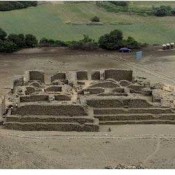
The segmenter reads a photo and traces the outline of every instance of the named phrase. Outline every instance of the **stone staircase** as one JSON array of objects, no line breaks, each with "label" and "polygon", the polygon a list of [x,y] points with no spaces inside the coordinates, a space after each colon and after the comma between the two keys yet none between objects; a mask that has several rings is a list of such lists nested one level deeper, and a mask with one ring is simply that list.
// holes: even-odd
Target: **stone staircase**
[{"label": "stone staircase", "polygon": [[26,103],[24,104],[20,104],[20,106],[19,107],[15,109],[11,109],[7,115],[4,123],[4,127],[9,129],[13,129],[30,131],[34,130],[67,131],[98,131],[99,129],[99,120],[94,118],[90,116],[88,110],[84,107],[80,105],[62,105],[46,103],[40,103],[42,104],[34,103]]},{"label": "stone staircase", "polygon": [[175,124],[175,111],[171,108],[164,108],[157,106],[148,102],[144,99],[135,99],[110,97],[109,99],[103,98],[93,99],[91,98],[87,100],[87,102],[92,108],[93,106],[93,114],[95,118],[99,119],[99,123],[104,125],[119,124],[164,124]]}]

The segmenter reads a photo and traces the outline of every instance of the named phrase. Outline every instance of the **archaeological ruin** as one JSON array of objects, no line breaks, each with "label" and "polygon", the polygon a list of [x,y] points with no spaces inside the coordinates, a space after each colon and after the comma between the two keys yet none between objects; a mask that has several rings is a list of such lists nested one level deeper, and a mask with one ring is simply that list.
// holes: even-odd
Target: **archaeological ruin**
[{"label": "archaeological ruin", "polygon": [[99,131],[101,125],[137,124],[175,124],[175,105],[174,101],[175,89],[169,86],[161,84],[152,84],[146,79],[142,77],[133,77],[133,72],[130,70],[126,70],[106,69],[108,70],[80,71],[58,72],[54,75],[50,77],[50,82],[46,83],[45,78],[45,73],[42,71],[26,71],[24,76],[18,76],[14,81],[10,92],[4,96],[2,103],[3,127],[8,129],[25,130],[41,130],[74,131]]}]

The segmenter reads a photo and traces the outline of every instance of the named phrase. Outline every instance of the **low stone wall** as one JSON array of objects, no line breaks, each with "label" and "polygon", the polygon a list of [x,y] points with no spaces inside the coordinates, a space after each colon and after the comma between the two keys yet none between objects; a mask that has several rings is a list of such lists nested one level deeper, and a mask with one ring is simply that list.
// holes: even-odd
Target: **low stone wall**
[{"label": "low stone wall", "polygon": [[35,81],[30,82],[26,85],[31,86],[38,88],[41,88],[42,87],[42,83],[38,81],[35,80]]},{"label": "low stone wall", "polygon": [[5,103],[5,99],[4,96],[1,96],[0,99],[0,119],[5,112],[6,107]]},{"label": "low stone wall", "polygon": [[145,113],[149,114],[147,113],[152,114],[175,114],[172,110],[171,108],[137,108],[139,109],[135,108],[129,108],[131,109],[122,108],[102,108],[98,109],[99,108],[95,109],[94,110],[94,114],[120,114],[140,114],[138,113],[142,114]]},{"label": "low stone wall", "polygon": [[90,88],[98,87],[107,88],[115,88],[120,86],[116,83],[111,81],[104,81],[106,82],[102,82],[96,83],[90,86]]},{"label": "low stone wall", "polygon": [[132,81],[132,77],[133,79],[132,74],[133,72],[130,70],[123,70],[109,69],[110,70],[105,70],[104,73],[104,77],[105,79],[109,79],[109,78],[113,79],[117,81],[124,80]]},{"label": "low stone wall", "polygon": [[97,96],[113,96],[111,97],[118,96],[128,96],[128,94],[126,93],[103,93],[101,94],[97,94]]},{"label": "low stone wall", "polygon": [[118,121],[123,120],[152,120],[157,119],[153,116],[155,115],[149,114],[126,114],[128,115],[124,114],[117,114],[115,115],[100,115],[96,116],[96,114],[94,117],[99,119],[101,121],[107,121],[120,120]]},{"label": "low stone wall", "polygon": [[115,88],[111,91],[114,93],[124,93],[124,91],[125,93],[124,88],[118,87],[116,88]]},{"label": "low stone wall", "polygon": [[44,72],[43,71],[39,71],[35,70],[37,71],[26,71],[25,74],[24,78],[25,82],[32,81],[36,80],[41,82],[44,83],[45,81]]},{"label": "low stone wall", "polygon": [[131,93],[137,93],[141,92],[141,90],[145,87],[143,85],[133,84],[129,85],[128,88],[129,88]]},{"label": "low stone wall", "polygon": [[37,90],[35,88],[30,86],[26,86],[25,89],[26,87],[25,94],[28,95],[29,95],[35,92]]},{"label": "low stone wall", "polygon": [[147,108],[152,106],[153,105],[149,103],[149,102],[144,99],[138,99],[118,98],[114,98],[103,97],[99,98],[92,98],[87,99],[87,105],[97,108],[113,108],[118,107],[116,108],[120,107],[121,109],[121,107],[128,108]]},{"label": "low stone wall", "polygon": [[62,87],[57,85],[53,85],[48,87],[44,90],[47,92],[61,92],[62,91]]},{"label": "low stone wall", "polygon": [[55,80],[65,80],[66,78],[66,73],[63,73],[61,72],[56,74],[52,76],[51,77],[51,82],[53,82]]},{"label": "low stone wall", "polygon": [[60,95],[56,95],[54,96],[56,101],[70,101],[71,100],[71,96],[65,95],[58,94]]},{"label": "low stone wall", "polygon": [[31,95],[29,96],[21,96],[20,98],[20,102],[32,102],[45,101],[49,101],[49,96],[47,95]]},{"label": "low stone wall", "polygon": [[77,80],[88,80],[88,75],[87,71],[78,71],[76,72],[77,76]]},{"label": "low stone wall", "polygon": [[99,131],[99,126],[94,124],[87,124],[83,125],[76,123],[61,123],[57,122],[49,123],[37,123],[39,122],[33,123],[29,123],[11,122],[7,122],[3,125],[5,125],[5,128],[10,129],[18,130],[31,131],[82,131],[95,132]]},{"label": "low stone wall", "polygon": [[12,115],[47,115],[64,116],[87,116],[88,114],[87,110],[82,106],[80,105],[60,105],[42,104],[26,104],[21,106],[16,109],[12,110]]},{"label": "low stone wall", "polygon": [[132,83],[130,81],[126,80],[120,80],[119,84],[124,87],[126,87],[130,85]]},{"label": "low stone wall", "polygon": [[97,88],[93,87],[95,88],[89,88],[84,90],[84,94],[95,94],[104,93],[105,89],[100,87],[95,87]]},{"label": "low stone wall", "polygon": [[82,116],[78,117],[74,117],[66,116],[62,117],[58,116],[42,116],[44,115],[40,116],[39,115],[35,116],[21,116],[23,117],[16,115],[11,115],[6,118],[6,122],[74,122],[82,124],[88,123],[92,123],[94,122],[94,118],[84,117],[85,116],[81,117]]}]

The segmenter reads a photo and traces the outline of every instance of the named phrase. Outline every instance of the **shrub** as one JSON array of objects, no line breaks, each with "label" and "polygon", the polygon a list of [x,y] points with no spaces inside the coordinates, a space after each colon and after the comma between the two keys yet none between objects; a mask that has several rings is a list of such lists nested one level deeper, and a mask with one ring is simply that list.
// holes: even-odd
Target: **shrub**
[{"label": "shrub", "polygon": [[172,14],[172,8],[169,6],[161,6],[159,7],[153,7],[153,14],[156,16],[160,16],[160,17],[164,16],[168,16]]},{"label": "shrub", "polygon": [[175,9],[172,9],[171,12],[172,15],[175,16]]},{"label": "shrub", "polygon": [[131,49],[137,49],[141,47],[139,46],[141,46],[139,42],[138,42],[133,38],[129,36],[126,41],[126,45],[123,46],[130,48]]},{"label": "shrub", "polygon": [[91,18],[91,22],[100,22],[100,18],[96,16],[95,16]]},{"label": "shrub", "polygon": [[5,31],[0,28],[0,40],[4,40],[6,38],[7,34]]},{"label": "shrub", "polygon": [[108,1],[111,3],[117,6],[127,7],[129,4],[129,2],[127,1]]},{"label": "shrub", "polygon": [[69,42],[69,48],[73,49],[88,50],[94,50],[98,48],[98,44],[92,39],[88,37],[90,36],[87,35],[84,35],[84,38],[83,39],[79,41],[75,41]]},{"label": "shrub", "polygon": [[8,39],[8,40],[13,42],[14,43],[15,43],[18,48],[25,48],[26,47],[25,40],[25,36],[22,34],[16,35],[18,34],[9,34]]},{"label": "shrub", "polygon": [[31,34],[27,34],[25,37],[25,43],[26,47],[31,48],[36,47],[38,43],[38,42],[35,36]]},{"label": "shrub", "polygon": [[4,1],[0,2],[0,11],[8,11],[12,10],[25,8],[33,6],[37,6],[38,2],[37,4],[37,1],[12,1],[14,2],[7,1]]},{"label": "shrub", "polygon": [[65,47],[68,45],[63,41],[50,39],[42,38],[39,43],[40,47]]},{"label": "shrub", "polygon": [[106,34],[100,37],[98,42],[100,47],[104,49],[111,50],[115,50],[121,48],[123,44],[122,41],[123,43],[123,33],[119,30],[115,30],[113,31],[108,34]]},{"label": "shrub", "polygon": [[0,52],[11,53],[17,51],[18,49],[16,45],[16,44],[11,41],[5,40],[6,41],[0,40]]}]

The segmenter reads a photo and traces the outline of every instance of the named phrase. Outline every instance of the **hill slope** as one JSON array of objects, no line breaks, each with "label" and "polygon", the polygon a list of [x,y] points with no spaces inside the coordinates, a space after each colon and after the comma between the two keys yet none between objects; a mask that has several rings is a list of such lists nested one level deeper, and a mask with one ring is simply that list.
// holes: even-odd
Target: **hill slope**
[{"label": "hill slope", "polygon": [[[44,37],[63,40],[65,41],[70,40],[76,40],[81,39],[83,34],[88,34],[91,38],[97,39],[101,35],[115,29],[121,29],[124,33],[125,36],[132,36],[141,42],[146,42],[152,44],[159,43],[172,42],[175,37],[175,22],[174,24],[175,17],[162,17],[146,16],[130,15],[126,13],[118,13],[108,12],[103,8],[98,7],[94,2],[83,2],[79,3],[54,3],[42,4],[37,7],[31,7],[27,9],[17,10],[5,12],[0,12],[0,27],[7,31],[9,33],[31,33],[35,35],[40,39],[40,38]],[[95,15],[100,17],[100,18],[104,25],[87,25],[89,19]],[[150,7],[152,4],[143,2],[136,3],[135,2],[131,5],[138,8],[143,8]],[[171,5],[175,5],[173,4],[171,1]]]}]

